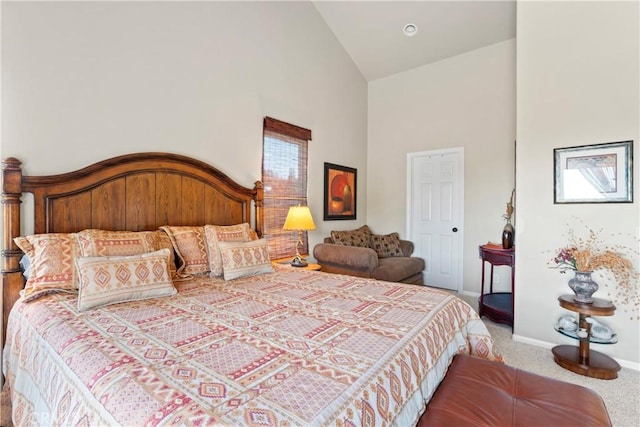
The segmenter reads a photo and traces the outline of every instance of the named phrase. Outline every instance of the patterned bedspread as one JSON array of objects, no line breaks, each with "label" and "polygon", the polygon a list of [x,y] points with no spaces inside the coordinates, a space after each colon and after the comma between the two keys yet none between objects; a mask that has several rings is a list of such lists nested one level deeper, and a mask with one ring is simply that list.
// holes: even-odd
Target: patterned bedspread
[{"label": "patterned bedspread", "polygon": [[11,313],[4,356],[6,380],[11,390],[14,425],[121,425],[130,426],[181,425],[316,426],[323,425],[414,425],[455,353],[467,353],[502,361],[484,324],[467,304],[451,294],[419,286],[400,284],[280,267],[277,272],[228,282],[219,279],[199,278],[177,284],[177,296],[117,304],[80,313],[76,310],[77,296],[66,294],[51,295],[27,304],[19,301]]}]

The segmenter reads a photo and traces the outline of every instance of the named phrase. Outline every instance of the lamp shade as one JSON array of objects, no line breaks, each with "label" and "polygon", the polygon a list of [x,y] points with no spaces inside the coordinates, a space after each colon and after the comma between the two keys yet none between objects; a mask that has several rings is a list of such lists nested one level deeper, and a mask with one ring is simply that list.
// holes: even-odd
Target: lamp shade
[{"label": "lamp shade", "polygon": [[289,209],[283,228],[285,230],[314,230],[315,226],[310,210],[308,206],[293,206],[289,208]]}]

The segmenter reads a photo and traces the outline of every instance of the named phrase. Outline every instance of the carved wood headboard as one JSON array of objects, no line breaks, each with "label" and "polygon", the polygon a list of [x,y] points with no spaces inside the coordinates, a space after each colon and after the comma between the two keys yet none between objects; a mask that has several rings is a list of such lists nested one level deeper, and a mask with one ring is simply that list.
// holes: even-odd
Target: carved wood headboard
[{"label": "carved wood headboard", "polygon": [[252,223],[258,235],[262,235],[262,215],[263,190],[261,181],[256,181],[253,188],[244,187],[213,167],[196,159],[174,154],[152,152],[129,154],[105,160],[76,171],[50,176],[23,176],[20,160],[9,158],[3,161],[3,186],[2,199],[4,218],[2,277],[3,343],[9,313],[25,283],[19,263],[22,253],[12,240],[21,234],[21,198],[23,193],[34,193],[34,233],[68,233],[90,228],[133,231],[154,230],[163,225],[230,225],[246,222]]}]

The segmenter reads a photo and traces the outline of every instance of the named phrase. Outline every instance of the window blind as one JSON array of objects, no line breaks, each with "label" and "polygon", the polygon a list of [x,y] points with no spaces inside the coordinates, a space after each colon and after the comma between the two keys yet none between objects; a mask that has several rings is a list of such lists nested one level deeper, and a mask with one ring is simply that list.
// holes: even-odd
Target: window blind
[{"label": "window blind", "polygon": [[[262,179],[264,187],[263,211],[264,215],[263,234],[268,242],[271,257],[274,259],[287,257],[295,255],[296,244],[298,239],[298,231],[284,231],[283,227],[289,208],[296,205],[307,205],[307,177],[308,155],[308,142],[311,138],[312,131],[271,118],[266,117],[264,121],[263,143]],[[307,233],[304,231],[301,253],[308,253],[308,244]]]}]

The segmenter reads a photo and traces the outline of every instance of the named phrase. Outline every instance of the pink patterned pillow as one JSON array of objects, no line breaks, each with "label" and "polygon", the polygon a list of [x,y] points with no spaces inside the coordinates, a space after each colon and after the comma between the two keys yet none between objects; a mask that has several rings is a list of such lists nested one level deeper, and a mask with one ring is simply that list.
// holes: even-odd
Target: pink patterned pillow
[{"label": "pink patterned pillow", "polygon": [[154,245],[155,241],[154,232],[150,231],[137,232],[125,231],[113,231],[93,229],[88,229],[77,233],[82,255],[91,257],[102,256],[122,256],[135,255],[155,251]]},{"label": "pink patterned pillow", "polygon": [[255,233],[247,222],[240,224],[228,226],[210,225],[205,225],[204,227],[209,259],[209,268],[211,277],[223,276],[223,266],[219,246],[220,242],[247,242],[252,240]]},{"label": "pink patterned pillow", "polygon": [[78,310],[83,311],[96,307],[121,302],[132,301],[164,296],[173,295],[177,292],[171,280],[168,263],[170,254],[169,249],[162,249],[158,251],[130,256],[96,257],[81,257],[76,259],[76,263],[80,281],[78,300]]},{"label": "pink patterned pillow", "polygon": [[260,239],[246,242],[220,242],[219,245],[223,266],[224,281],[242,277],[256,275],[274,271],[271,263],[266,239]]},{"label": "pink patterned pillow", "polygon": [[75,292],[78,288],[78,281],[75,263],[75,259],[81,256],[79,245],[75,234],[59,233],[48,233],[15,238],[13,242],[29,257],[30,267],[30,273],[26,284],[22,292],[26,302],[34,300],[44,295],[54,292]]},{"label": "pink patterned pillow", "polygon": [[158,230],[153,232],[154,242],[154,250],[158,250],[166,248],[170,250],[170,254],[169,265],[172,278],[176,277],[177,273],[177,268],[174,248],[170,238],[168,234],[163,230]]},{"label": "pink patterned pillow", "polygon": [[209,272],[210,268],[203,226],[163,226],[159,228],[166,232],[171,240],[181,263],[178,273],[193,274],[200,274]]}]

